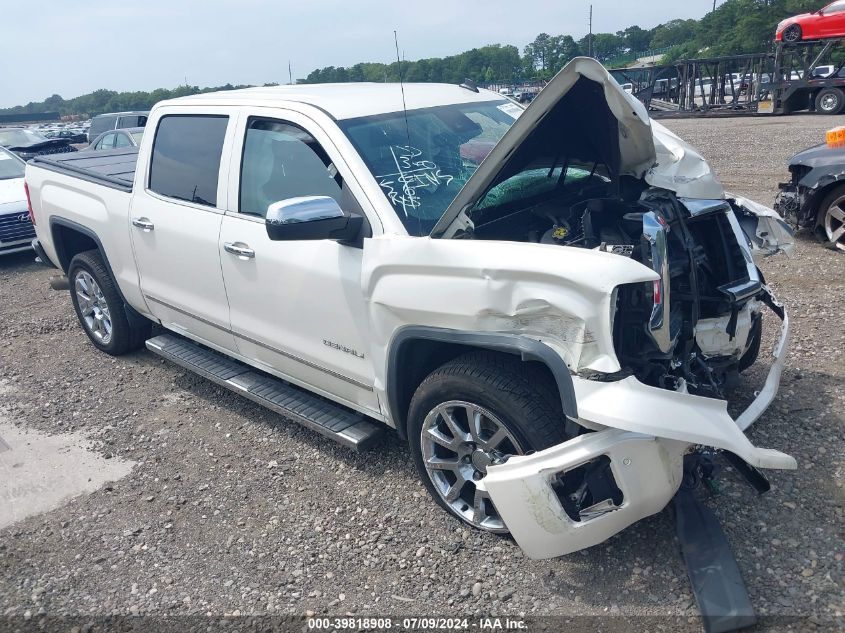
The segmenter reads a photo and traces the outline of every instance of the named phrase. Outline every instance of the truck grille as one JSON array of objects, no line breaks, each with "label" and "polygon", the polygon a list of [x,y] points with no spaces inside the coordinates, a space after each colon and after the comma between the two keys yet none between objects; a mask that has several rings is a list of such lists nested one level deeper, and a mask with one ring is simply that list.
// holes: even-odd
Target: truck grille
[{"label": "truck grille", "polygon": [[29,219],[27,212],[23,211],[0,216],[0,243],[5,243],[17,242],[35,237],[35,232],[34,227]]}]

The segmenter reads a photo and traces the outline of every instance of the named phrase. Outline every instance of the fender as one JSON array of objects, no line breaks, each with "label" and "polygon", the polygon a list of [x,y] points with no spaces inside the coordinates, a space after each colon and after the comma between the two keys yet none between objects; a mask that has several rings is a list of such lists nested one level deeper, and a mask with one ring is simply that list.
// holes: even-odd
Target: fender
[{"label": "fender", "polygon": [[401,388],[399,383],[401,354],[404,345],[412,341],[423,340],[440,342],[508,353],[518,356],[524,361],[538,361],[549,369],[557,384],[564,415],[574,419],[578,417],[575,392],[571,375],[564,359],[551,348],[540,341],[516,334],[500,333],[471,332],[424,326],[404,326],[397,331],[390,342],[387,358],[387,395],[391,418],[395,421],[400,435],[404,437],[404,416],[400,402]]},{"label": "fender", "polygon": [[73,256],[66,253],[64,241],[57,238],[56,226],[65,227],[88,237],[94,242],[121,298],[128,322],[132,326],[140,326],[149,321],[130,305],[125,299],[114,274],[102,243],[98,236],[91,229],[73,221],[57,216],[51,216],[49,220],[50,232],[57,256],[60,269],[67,274],[70,262]]}]

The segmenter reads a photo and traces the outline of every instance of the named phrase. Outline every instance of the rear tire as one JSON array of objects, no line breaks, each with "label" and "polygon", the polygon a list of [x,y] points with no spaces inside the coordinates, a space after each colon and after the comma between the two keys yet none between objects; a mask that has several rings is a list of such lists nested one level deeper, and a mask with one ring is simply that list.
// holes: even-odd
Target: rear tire
[{"label": "rear tire", "polygon": [[150,323],[140,326],[130,326],[123,300],[110,273],[104,264],[98,250],[92,250],[75,255],[68,266],[68,277],[73,305],[82,328],[93,344],[100,350],[110,355],[117,356],[133,351],[142,347],[150,332]]},{"label": "rear tire", "polygon": [[506,533],[507,529],[482,485],[487,466],[497,463],[507,456],[541,450],[566,441],[565,419],[558,395],[555,404],[550,401],[551,379],[547,374],[510,355],[485,352],[473,352],[452,360],[431,373],[418,388],[410,403],[408,433],[414,463],[427,490],[444,509],[471,526],[490,532]]},{"label": "rear tire", "polygon": [[825,88],[818,92],[815,99],[815,107],[816,111],[824,114],[835,115],[840,114],[845,106],[845,93],[838,88]]}]

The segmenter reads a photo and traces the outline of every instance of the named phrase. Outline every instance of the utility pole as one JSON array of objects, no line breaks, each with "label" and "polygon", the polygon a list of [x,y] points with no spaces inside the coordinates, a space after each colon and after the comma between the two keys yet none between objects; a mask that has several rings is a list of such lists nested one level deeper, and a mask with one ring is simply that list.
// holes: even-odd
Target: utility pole
[{"label": "utility pole", "polygon": [[289,84],[293,86],[292,75],[291,63],[289,59],[288,70],[289,68]]},{"label": "utility pole", "polygon": [[588,47],[588,56],[593,58],[593,37],[592,33],[593,13],[593,6],[591,3],[589,13],[589,24]]},{"label": "utility pole", "polygon": [[713,10],[715,13],[716,7],[717,0],[713,0]]}]

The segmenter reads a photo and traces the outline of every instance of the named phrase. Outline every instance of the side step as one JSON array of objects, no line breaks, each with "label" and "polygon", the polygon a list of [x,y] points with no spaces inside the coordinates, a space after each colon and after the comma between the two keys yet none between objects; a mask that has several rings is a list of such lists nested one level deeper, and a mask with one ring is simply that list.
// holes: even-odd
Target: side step
[{"label": "side step", "polygon": [[726,633],[752,626],[758,622],[737,563],[727,539],[715,514],[697,499],[694,491],[686,488],[683,483],[673,500],[676,519],[676,531],[687,568],[692,589],[702,617],[705,633]]},{"label": "side step", "polygon": [[175,335],[163,334],[146,341],[146,347],[152,352],[286,417],[291,419],[348,447],[361,451],[369,447],[382,432],[383,427],[360,414],[274,377],[259,372],[248,366]]}]

